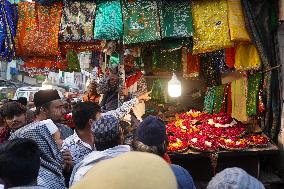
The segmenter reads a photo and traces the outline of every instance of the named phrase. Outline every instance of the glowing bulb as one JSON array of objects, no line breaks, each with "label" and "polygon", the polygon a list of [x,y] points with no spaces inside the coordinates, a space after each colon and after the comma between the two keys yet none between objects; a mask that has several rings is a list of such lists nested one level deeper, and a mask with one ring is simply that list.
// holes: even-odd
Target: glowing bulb
[{"label": "glowing bulb", "polygon": [[177,78],[174,72],[172,78],[168,83],[168,93],[170,97],[177,97],[181,96],[181,83]]}]

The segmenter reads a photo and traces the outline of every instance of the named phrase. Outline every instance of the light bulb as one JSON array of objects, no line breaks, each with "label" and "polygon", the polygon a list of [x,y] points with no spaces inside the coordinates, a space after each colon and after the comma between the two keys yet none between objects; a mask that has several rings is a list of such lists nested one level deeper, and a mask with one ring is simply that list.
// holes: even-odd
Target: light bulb
[{"label": "light bulb", "polygon": [[168,93],[170,97],[177,97],[181,96],[181,83],[177,78],[174,72],[173,75],[171,79],[168,83]]}]

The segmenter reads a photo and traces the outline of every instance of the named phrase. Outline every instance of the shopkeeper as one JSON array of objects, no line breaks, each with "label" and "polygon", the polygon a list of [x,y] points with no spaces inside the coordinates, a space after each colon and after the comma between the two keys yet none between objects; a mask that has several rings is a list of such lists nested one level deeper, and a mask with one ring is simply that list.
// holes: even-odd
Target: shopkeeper
[{"label": "shopkeeper", "polygon": [[93,102],[98,104],[100,99],[100,95],[98,94],[96,89],[97,87],[95,82],[91,82],[87,87],[87,90],[84,94],[82,98],[82,101],[85,102]]},{"label": "shopkeeper", "polygon": [[[124,100],[126,101],[135,97],[137,97],[147,92],[147,84],[142,72],[137,68],[134,67],[135,63],[135,58],[132,53],[130,49],[126,49],[124,54],[124,58],[125,80],[125,89],[122,90],[120,94],[124,96]],[[97,87],[97,91],[99,94],[103,94],[103,98],[101,102],[102,111],[106,112],[112,110],[116,109],[118,106],[118,90],[119,92],[118,85],[118,69],[116,66],[111,72],[109,76],[105,75],[102,80],[99,81]],[[145,106],[144,102],[138,104],[133,108],[133,112],[138,119],[141,120],[143,119],[141,118],[145,113]],[[130,121],[130,115],[128,115],[124,118],[126,121]]]}]

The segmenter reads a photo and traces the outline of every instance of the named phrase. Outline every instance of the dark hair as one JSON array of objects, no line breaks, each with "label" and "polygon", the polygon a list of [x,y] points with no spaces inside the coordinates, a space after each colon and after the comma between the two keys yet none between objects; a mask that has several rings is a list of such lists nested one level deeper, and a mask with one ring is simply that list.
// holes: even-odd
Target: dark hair
[{"label": "dark hair", "polygon": [[40,153],[37,144],[33,140],[29,139],[18,138],[13,140],[7,141],[0,145],[0,178],[2,179],[10,185],[9,187],[15,187],[20,186],[29,185],[37,181],[38,174],[40,166]]},{"label": "dark hair", "polygon": [[76,129],[81,130],[85,128],[89,120],[90,119],[94,119],[95,121],[96,115],[99,111],[100,113],[100,106],[92,102],[78,102],[73,108],[72,115],[74,123],[76,127]]},{"label": "dark hair", "polygon": [[9,102],[5,103],[2,107],[2,114],[3,118],[12,118],[13,116],[22,114],[26,113],[27,109],[26,107],[21,104],[17,102],[13,101],[14,102]]},{"label": "dark hair", "polygon": [[110,141],[106,142],[95,142],[96,150],[98,151],[102,151],[106,150],[110,148],[112,148],[119,145],[120,144],[119,141],[120,135],[119,137],[120,133],[118,136],[114,138]]},{"label": "dark hair", "polygon": [[39,115],[40,114],[40,110],[43,108],[47,110],[48,110],[51,104],[51,102],[48,102],[38,107],[37,108],[36,106],[35,115]]},{"label": "dark hair", "polygon": [[27,98],[25,97],[22,97],[18,98],[17,102],[18,102],[24,106],[27,106]]}]

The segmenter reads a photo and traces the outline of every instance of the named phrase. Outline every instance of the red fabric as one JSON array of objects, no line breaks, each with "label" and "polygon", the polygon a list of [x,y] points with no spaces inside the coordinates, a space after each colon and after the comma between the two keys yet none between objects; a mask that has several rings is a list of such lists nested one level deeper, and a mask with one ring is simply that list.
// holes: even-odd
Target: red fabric
[{"label": "red fabric", "polygon": [[187,74],[199,75],[200,71],[200,60],[199,55],[192,55],[189,51],[187,54]]},{"label": "red fabric", "polygon": [[236,48],[234,47],[230,48],[227,48],[225,53],[226,55],[226,63],[229,68],[234,68],[235,60],[235,58]]},{"label": "red fabric", "polygon": [[227,114],[230,115],[232,114],[232,96],[231,89],[231,85],[230,83],[228,87],[227,100]]},{"label": "red fabric", "polygon": [[143,74],[140,70],[136,70],[136,72],[130,76],[126,78],[125,84],[126,82],[126,88],[129,88],[130,87],[135,83],[141,78]]},{"label": "red fabric", "polygon": [[171,164],[171,161],[169,156],[166,152],[163,157],[163,158],[167,163]]}]

